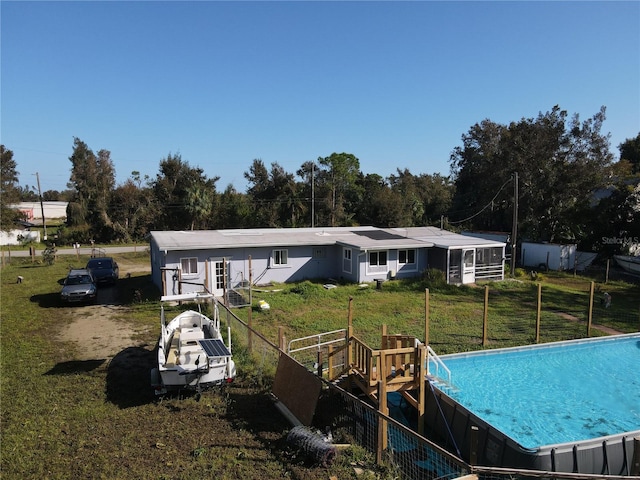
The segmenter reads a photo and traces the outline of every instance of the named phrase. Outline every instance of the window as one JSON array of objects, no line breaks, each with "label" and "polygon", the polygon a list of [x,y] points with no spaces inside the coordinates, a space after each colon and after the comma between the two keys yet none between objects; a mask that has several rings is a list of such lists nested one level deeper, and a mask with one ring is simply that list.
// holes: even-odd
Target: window
[{"label": "window", "polygon": [[398,250],[398,263],[404,265],[408,264],[412,265],[416,263],[416,249],[412,249],[408,250]]},{"label": "window", "polygon": [[316,259],[325,258],[326,256],[326,251],[324,247],[314,247],[313,250],[313,258],[318,258]]},{"label": "window", "polygon": [[387,251],[375,251],[369,253],[369,266],[387,266]]},{"label": "window", "polygon": [[285,249],[279,249],[277,250],[273,250],[272,257],[272,265],[275,266],[284,266],[288,264],[288,251]]},{"label": "window", "polygon": [[368,261],[366,271],[366,275],[386,275],[388,268],[387,264],[388,256],[388,251],[372,251],[368,253]]},{"label": "window", "polygon": [[181,270],[183,275],[194,275],[198,273],[198,259],[195,257],[191,257],[189,258],[182,258],[180,261]]},{"label": "window", "polygon": [[475,250],[465,250],[464,253],[464,267],[469,268],[475,267],[474,266]]},{"label": "window", "polygon": [[351,273],[352,271],[352,250],[348,248],[343,248],[343,271],[347,273]]}]

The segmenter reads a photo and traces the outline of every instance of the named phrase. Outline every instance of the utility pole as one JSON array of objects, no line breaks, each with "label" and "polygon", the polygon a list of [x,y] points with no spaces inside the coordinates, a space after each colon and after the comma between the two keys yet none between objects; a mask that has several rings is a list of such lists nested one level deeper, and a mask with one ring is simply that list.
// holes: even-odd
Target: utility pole
[{"label": "utility pole", "polygon": [[514,277],[515,275],[515,270],[517,254],[517,236],[518,214],[518,172],[517,171],[513,173],[514,187],[513,218],[512,223],[511,246],[511,276]]},{"label": "utility pole", "polygon": [[312,161],[311,170],[311,187],[312,195],[311,216],[311,227],[314,228],[315,205],[314,178],[314,167],[315,163],[313,162]]},{"label": "utility pole", "polygon": [[36,171],[37,184],[40,202],[42,218],[43,227],[44,233],[43,232],[44,237],[43,238],[45,242],[47,239],[46,222],[45,218],[43,202],[41,190],[39,177],[39,173],[37,172]]}]

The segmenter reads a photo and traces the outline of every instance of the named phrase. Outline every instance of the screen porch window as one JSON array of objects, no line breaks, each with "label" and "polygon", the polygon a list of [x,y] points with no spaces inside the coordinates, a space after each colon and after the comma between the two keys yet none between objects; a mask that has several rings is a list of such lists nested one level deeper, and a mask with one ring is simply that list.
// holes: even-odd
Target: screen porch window
[{"label": "screen porch window", "polygon": [[276,249],[278,250],[273,250],[272,257],[274,267],[275,266],[284,266],[288,264],[288,251],[285,249]]},{"label": "screen porch window", "polygon": [[188,258],[181,258],[180,263],[181,269],[183,275],[194,275],[198,273],[198,259],[195,257],[190,257]]}]

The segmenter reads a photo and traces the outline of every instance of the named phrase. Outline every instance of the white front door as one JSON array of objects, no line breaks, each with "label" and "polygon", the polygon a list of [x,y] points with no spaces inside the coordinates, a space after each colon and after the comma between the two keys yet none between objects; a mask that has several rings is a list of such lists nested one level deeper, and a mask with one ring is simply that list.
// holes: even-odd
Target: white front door
[{"label": "white front door", "polygon": [[462,283],[464,284],[475,283],[475,249],[464,249],[462,257]]},{"label": "white front door", "polygon": [[225,278],[225,274],[228,273],[229,262],[227,262],[227,269],[225,269],[225,265],[223,260],[212,260],[209,262],[210,266],[210,270],[209,274],[210,284],[209,289],[211,293],[217,296],[221,296],[224,294],[225,284],[226,286]]}]

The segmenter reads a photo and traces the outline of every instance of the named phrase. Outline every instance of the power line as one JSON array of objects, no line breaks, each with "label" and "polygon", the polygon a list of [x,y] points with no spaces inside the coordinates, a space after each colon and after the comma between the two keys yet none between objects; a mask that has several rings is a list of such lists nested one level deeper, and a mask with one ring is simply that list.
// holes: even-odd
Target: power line
[{"label": "power line", "polygon": [[452,221],[447,222],[452,225],[463,223],[474,218],[479,215],[490,206],[491,206],[503,189],[507,184],[511,183],[512,179],[513,178],[509,178],[500,188],[493,198],[479,211],[471,216],[459,221],[451,222]]}]

